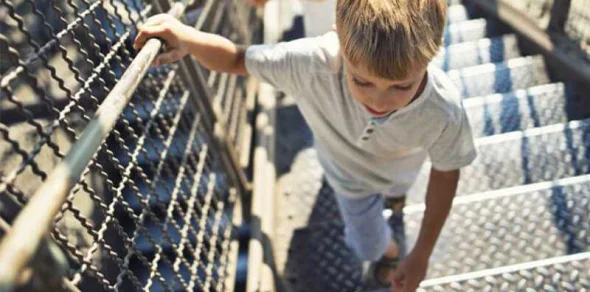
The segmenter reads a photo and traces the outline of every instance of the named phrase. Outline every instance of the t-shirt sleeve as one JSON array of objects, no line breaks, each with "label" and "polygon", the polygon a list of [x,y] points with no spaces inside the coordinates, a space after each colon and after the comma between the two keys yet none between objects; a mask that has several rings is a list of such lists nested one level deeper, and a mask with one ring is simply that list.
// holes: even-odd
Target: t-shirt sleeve
[{"label": "t-shirt sleeve", "polygon": [[442,131],[439,137],[428,150],[430,158],[432,163],[432,167],[440,171],[449,171],[459,169],[472,163],[477,156],[477,152],[475,147],[470,125],[465,111],[461,109],[462,112],[457,119],[450,120]]},{"label": "t-shirt sleeve", "polygon": [[297,92],[298,88],[302,88],[305,74],[308,73],[313,61],[315,48],[313,42],[307,39],[298,40],[269,45],[255,45],[251,46],[246,50],[245,59],[246,68],[249,74],[262,81],[268,83],[277,89],[285,92],[289,94],[293,94]]}]

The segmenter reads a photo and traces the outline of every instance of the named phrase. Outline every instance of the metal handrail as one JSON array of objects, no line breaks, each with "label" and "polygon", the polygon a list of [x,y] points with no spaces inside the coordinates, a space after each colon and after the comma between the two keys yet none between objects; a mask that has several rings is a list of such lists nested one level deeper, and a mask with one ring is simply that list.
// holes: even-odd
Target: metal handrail
[{"label": "metal handrail", "polygon": [[[105,99],[96,113],[83,132],[80,138],[72,147],[61,163],[60,162],[35,193],[14,221],[11,230],[7,232],[0,245],[0,291],[11,290],[23,270],[33,257],[43,239],[52,227],[54,218],[60,210],[71,190],[79,180],[84,170],[99,149],[102,143],[110,133],[120,115],[129,102],[135,90],[163,45],[162,41],[158,39],[150,39],[132,62],[119,81]],[[181,3],[176,3],[167,13],[178,19],[183,15],[186,6]]]}]

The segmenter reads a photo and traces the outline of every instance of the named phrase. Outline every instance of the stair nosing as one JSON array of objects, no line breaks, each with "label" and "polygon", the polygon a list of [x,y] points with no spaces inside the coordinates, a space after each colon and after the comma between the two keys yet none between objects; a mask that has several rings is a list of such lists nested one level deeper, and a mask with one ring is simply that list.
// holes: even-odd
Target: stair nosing
[{"label": "stair nosing", "polygon": [[514,39],[514,41],[517,41],[517,38],[515,34],[504,34],[504,35],[488,37],[476,40],[457,43],[454,43],[449,45],[445,47],[441,47],[441,52],[446,53],[447,51],[463,47],[477,46],[478,48],[483,46],[487,46],[491,45],[493,40],[496,39],[502,39],[503,42]]},{"label": "stair nosing", "polygon": [[489,63],[457,69],[450,70],[446,73],[452,78],[456,76],[452,76],[455,75],[458,77],[468,77],[484,73],[488,73],[496,71],[499,65],[505,65],[507,69],[513,69],[517,67],[529,65],[533,65],[537,62],[544,62],[542,55],[532,55],[530,56],[525,56],[517,58],[506,60],[502,62],[493,63]]},{"label": "stair nosing", "polygon": [[509,273],[530,269],[575,261],[590,259],[590,252],[583,252],[570,255],[556,257],[535,261],[521,263],[512,265],[489,269],[467,273],[460,274],[425,280],[421,283],[420,287],[422,288],[431,286],[449,284],[455,282],[464,281]]},{"label": "stair nosing", "polygon": [[525,89],[520,89],[509,92],[503,93],[497,93],[486,95],[476,96],[468,98],[463,98],[462,103],[465,110],[486,104],[490,104],[499,103],[503,100],[506,95],[513,95],[518,98],[525,97],[531,95],[546,93],[551,91],[560,90],[565,90],[565,84],[562,82],[556,82],[533,86]]},{"label": "stair nosing", "polygon": [[452,23],[447,26],[447,30],[451,31],[449,30],[455,29],[461,26],[466,26],[471,24],[475,26],[476,25],[481,25],[479,24],[487,25],[487,21],[484,17],[480,18],[468,19],[468,20],[455,23]]},{"label": "stair nosing", "polygon": [[[471,203],[500,198],[520,195],[524,193],[549,189],[556,186],[564,186],[587,182],[590,181],[590,174],[586,174],[584,175],[574,176],[548,181],[534,183],[521,185],[499,189],[475,193],[467,195],[456,196],[452,202],[452,206],[464,205]],[[418,203],[416,204],[411,204],[405,207],[404,208],[404,215],[412,214],[422,212],[425,210],[425,203]]]},{"label": "stair nosing", "polygon": [[475,146],[481,146],[493,144],[502,143],[508,141],[517,140],[521,139],[525,137],[532,137],[541,135],[546,134],[558,133],[563,132],[564,129],[576,130],[582,128],[590,126],[590,118],[588,119],[580,120],[576,120],[565,123],[558,123],[550,125],[545,126],[526,129],[518,131],[514,131],[495,135],[477,138],[475,142]]}]

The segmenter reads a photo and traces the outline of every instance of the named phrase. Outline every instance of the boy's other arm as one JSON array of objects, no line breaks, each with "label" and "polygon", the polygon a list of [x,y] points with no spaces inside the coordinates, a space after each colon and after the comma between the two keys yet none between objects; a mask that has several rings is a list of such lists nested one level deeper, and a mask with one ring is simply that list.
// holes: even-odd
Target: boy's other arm
[{"label": "boy's other arm", "polygon": [[159,38],[165,41],[166,45],[166,52],[159,55],[154,62],[153,66],[157,66],[177,61],[189,53],[192,56],[201,64],[210,70],[243,75],[247,74],[244,57],[245,55],[245,48],[239,46],[227,39],[221,36],[209,33],[199,31],[192,27],[185,25],[178,20],[171,16],[166,14],[160,14],[149,18],[140,28],[134,43],[136,49],[142,48],[149,38]]},{"label": "boy's other arm", "polygon": [[431,171],[426,196],[424,216],[417,242],[414,250],[425,256],[429,257],[433,250],[442,228],[451,208],[453,199],[455,195],[460,174],[460,170],[445,171],[441,171],[431,168]]},{"label": "boy's other arm", "polygon": [[394,278],[394,283],[395,291],[413,291],[418,288],[421,281],[425,278],[427,270],[429,258],[433,250],[442,228],[451,208],[453,199],[454,198],[460,174],[460,170],[442,171],[431,168],[431,172],[426,197],[426,206],[422,223],[417,241],[414,248],[402,262],[399,267]]}]

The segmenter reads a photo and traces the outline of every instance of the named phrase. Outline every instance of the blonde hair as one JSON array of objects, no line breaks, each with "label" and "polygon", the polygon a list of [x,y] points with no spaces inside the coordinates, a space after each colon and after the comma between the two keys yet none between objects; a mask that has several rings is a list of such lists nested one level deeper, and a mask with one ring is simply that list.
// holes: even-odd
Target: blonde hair
[{"label": "blonde hair", "polygon": [[338,0],[336,22],[342,52],[348,61],[356,66],[361,65],[373,75],[386,79],[399,80],[407,78],[409,74],[421,68],[425,68],[438,51],[440,47],[445,26],[447,0]]}]

